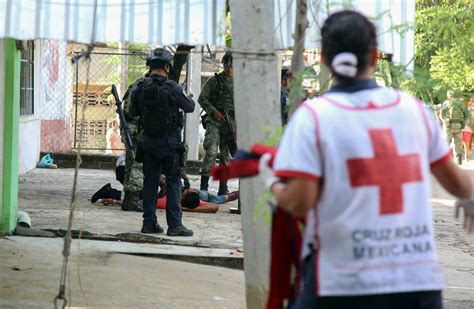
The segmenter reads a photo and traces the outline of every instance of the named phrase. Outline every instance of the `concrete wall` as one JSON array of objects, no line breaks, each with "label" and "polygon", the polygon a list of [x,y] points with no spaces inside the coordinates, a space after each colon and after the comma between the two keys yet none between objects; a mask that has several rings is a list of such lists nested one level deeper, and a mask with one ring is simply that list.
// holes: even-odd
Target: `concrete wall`
[{"label": "concrete wall", "polygon": [[31,116],[20,116],[19,141],[19,173],[21,174],[31,170],[35,168],[39,160],[40,148],[40,138],[41,122],[38,116],[35,115]]},{"label": "concrete wall", "polygon": [[39,160],[41,135],[41,121],[40,117],[41,113],[41,98],[40,94],[41,84],[41,46],[40,41],[35,41],[34,68],[34,114],[30,115],[20,116],[19,139],[19,174],[24,173],[35,168]]},{"label": "concrete wall", "polygon": [[68,51],[66,42],[47,40],[42,40],[40,50],[37,66],[37,70],[41,73],[40,77],[41,83],[38,88],[40,94],[41,108],[40,117],[41,115],[41,151],[46,152],[68,152],[71,148],[71,122],[70,124],[73,96],[73,72],[67,52]]},{"label": "concrete wall", "polygon": [[[4,124],[4,112],[5,102],[4,100],[5,96],[4,85],[5,87],[4,80],[5,73],[4,62],[5,62],[4,55],[4,40],[0,38],[0,137],[2,137],[0,140],[0,218],[4,217],[3,216],[3,211],[2,198],[3,176],[2,178],[3,172],[3,152],[4,147],[3,146]],[[0,224],[1,226],[1,221]]]}]

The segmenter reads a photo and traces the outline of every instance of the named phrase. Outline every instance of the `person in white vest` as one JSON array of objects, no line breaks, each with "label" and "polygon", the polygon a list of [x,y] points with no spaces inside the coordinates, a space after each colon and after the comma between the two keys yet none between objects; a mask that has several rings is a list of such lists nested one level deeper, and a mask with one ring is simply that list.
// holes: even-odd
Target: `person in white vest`
[{"label": "person in white vest", "polygon": [[345,10],[329,16],[322,28],[322,59],[332,72],[335,84],[329,91],[316,99],[306,101],[294,113],[283,136],[272,170],[269,166],[270,154],[265,154],[260,161],[260,175],[277,200],[279,206],[294,215],[307,218],[302,250],[302,283],[299,296],[291,308],[442,308],[441,290],[445,288],[445,280],[436,255],[432,214],[430,172],[447,191],[461,199],[456,205],[456,212],[463,207],[466,229],[474,230],[474,205],[470,178],[451,161],[449,149],[433,114],[420,102],[402,91],[378,86],[371,78],[376,66],[378,52],[375,26],[364,16],[354,11]]}]

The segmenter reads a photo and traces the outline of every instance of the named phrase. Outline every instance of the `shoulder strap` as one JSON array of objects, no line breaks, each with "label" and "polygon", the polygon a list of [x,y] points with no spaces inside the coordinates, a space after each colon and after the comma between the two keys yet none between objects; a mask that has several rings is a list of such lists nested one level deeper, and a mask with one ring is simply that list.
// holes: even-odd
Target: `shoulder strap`
[{"label": "shoulder strap", "polygon": [[214,89],[212,99],[212,103],[215,104],[217,102],[219,93],[220,91],[220,78],[218,73],[214,73],[214,76],[216,80],[216,85]]}]

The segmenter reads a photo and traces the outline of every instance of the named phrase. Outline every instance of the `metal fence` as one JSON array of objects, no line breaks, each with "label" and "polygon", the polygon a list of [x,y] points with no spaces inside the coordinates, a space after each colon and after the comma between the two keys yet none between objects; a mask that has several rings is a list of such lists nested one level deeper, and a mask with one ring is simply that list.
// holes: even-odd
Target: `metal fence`
[{"label": "metal fence", "polygon": [[[119,121],[116,112],[116,107],[114,99],[111,93],[111,85],[116,84],[120,95],[123,95],[130,84],[140,77],[146,72],[146,68],[144,64],[143,56],[135,53],[124,53],[96,52],[91,54],[91,58],[87,95],[85,99],[86,107],[82,124],[84,130],[82,148],[86,150],[110,153],[114,153],[119,152],[124,149],[124,145],[117,140]],[[72,124],[74,133],[73,144],[73,150],[78,147],[81,122],[81,116],[84,108],[83,101],[84,90],[86,83],[86,65],[75,65],[76,69],[76,79],[74,83],[75,87],[74,91],[73,118]]]},{"label": "metal fence", "polygon": [[[85,62],[72,63],[71,59],[79,53],[78,48],[61,41],[43,41],[42,47],[41,66],[42,87],[41,94],[41,151],[46,152],[58,152],[62,153],[76,150],[79,145],[79,136],[81,125],[84,129],[83,133],[82,148],[87,153],[114,154],[122,152],[124,147],[120,140],[118,127],[119,122],[116,112],[115,102],[110,93],[110,86],[115,83],[121,96],[130,84],[146,72],[145,62],[141,53],[123,53],[107,51],[92,52],[88,79]],[[87,78],[88,83],[87,98],[83,97]]]}]

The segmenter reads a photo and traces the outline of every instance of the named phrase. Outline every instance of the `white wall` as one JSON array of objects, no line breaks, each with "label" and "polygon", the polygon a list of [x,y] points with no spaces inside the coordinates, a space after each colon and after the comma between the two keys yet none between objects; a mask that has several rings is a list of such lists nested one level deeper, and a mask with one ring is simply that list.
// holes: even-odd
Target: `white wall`
[{"label": "white wall", "polygon": [[40,144],[41,122],[40,118],[41,112],[41,98],[40,93],[41,81],[41,44],[39,40],[35,40],[35,52],[34,56],[35,60],[34,67],[34,115],[20,116],[19,141],[19,173],[22,174],[35,168],[39,160],[40,150]]},{"label": "white wall", "polygon": [[5,73],[4,62],[4,40],[0,38],[0,218],[2,218],[2,213],[3,209],[2,204],[2,198],[3,176],[3,149],[4,149],[3,145],[4,137],[3,139],[4,131],[4,106],[5,108],[4,97],[5,94],[4,89],[4,77]]}]

